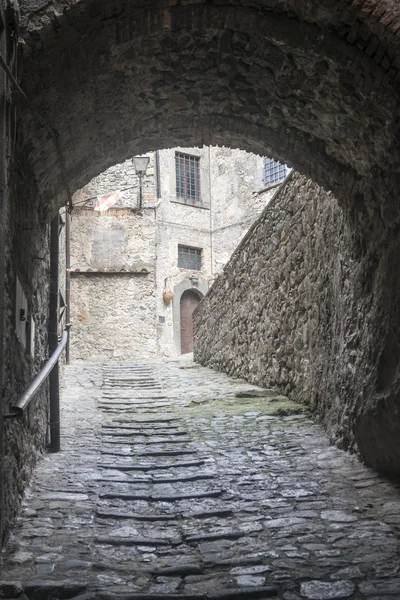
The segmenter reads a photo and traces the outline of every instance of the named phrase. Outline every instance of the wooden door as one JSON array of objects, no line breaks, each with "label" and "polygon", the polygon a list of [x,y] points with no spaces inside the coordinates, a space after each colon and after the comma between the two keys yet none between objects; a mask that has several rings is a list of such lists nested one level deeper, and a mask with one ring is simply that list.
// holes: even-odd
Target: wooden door
[{"label": "wooden door", "polygon": [[195,292],[188,290],[182,294],[180,304],[180,318],[181,340],[181,354],[189,353],[193,351],[193,312],[200,302],[199,296]]}]

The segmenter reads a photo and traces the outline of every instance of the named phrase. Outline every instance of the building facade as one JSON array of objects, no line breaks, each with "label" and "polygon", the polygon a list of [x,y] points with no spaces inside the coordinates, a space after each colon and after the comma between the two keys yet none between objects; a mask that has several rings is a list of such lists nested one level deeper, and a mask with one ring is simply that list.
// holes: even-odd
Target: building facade
[{"label": "building facade", "polygon": [[[71,231],[71,358],[82,360],[116,360],[174,356],[191,351],[193,347],[192,313],[250,226],[271,198],[277,185],[285,178],[285,167],[275,181],[266,178],[264,158],[238,150],[218,147],[168,149],[149,154],[150,161],[142,186],[142,207],[139,211],[140,186],[131,160],[113,167],[96,178],[75,194]],[[94,211],[97,197],[116,190],[125,190],[118,202],[105,212]]]}]

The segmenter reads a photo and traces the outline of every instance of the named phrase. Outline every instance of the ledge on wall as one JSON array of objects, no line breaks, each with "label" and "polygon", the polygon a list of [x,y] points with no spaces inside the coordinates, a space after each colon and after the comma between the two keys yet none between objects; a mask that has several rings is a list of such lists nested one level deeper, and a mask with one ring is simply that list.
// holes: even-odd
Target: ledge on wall
[{"label": "ledge on wall", "polygon": [[170,200],[172,203],[179,204],[189,207],[194,208],[201,209],[210,210],[210,206],[209,202],[202,202],[194,203],[186,202],[185,200],[177,198],[175,198]]},{"label": "ledge on wall", "polygon": [[150,273],[149,267],[146,265],[136,265],[130,268],[104,268],[94,269],[90,267],[77,268],[69,270],[71,275],[99,276],[106,275],[146,275]]}]

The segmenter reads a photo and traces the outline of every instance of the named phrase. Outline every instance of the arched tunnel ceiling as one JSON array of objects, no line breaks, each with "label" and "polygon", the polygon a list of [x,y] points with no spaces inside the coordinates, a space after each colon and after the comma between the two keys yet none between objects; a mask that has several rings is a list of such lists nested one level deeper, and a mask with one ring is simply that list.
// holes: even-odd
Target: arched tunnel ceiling
[{"label": "arched tunnel ceiling", "polygon": [[[22,0],[21,47],[19,66],[19,82],[37,110],[57,132],[73,191],[110,165],[141,151],[180,145],[220,144],[271,155],[292,165],[344,198],[361,190],[378,199],[395,188],[400,161],[397,137],[399,125],[400,56],[398,50],[400,27],[400,9],[395,0],[302,0],[213,0],[113,0],[70,0],[63,2]],[[66,202],[60,169],[52,141],[46,131],[26,108],[19,111],[18,145],[20,166],[29,164],[35,176],[42,206],[47,215]],[[383,218],[393,219],[393,208],[387,200]]]}]

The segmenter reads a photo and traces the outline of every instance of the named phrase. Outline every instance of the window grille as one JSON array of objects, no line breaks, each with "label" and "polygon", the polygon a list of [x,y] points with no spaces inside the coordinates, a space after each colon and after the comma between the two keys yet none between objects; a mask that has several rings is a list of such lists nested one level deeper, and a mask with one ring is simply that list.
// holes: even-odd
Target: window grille
[{"label": "window grille", "polygon": [[198,157],[177,152],[175,153],[176,175],[176,197],[188,204],[200,204],[201,199],[200,192],[200,158]]},{"label": "window grille", "polygon": [[202,264],[202,250],[198,248],[188,247],[189,246],[178,245],[178,267],[180,268],[194,270],[201,270]]},{"label": "window grille", "polygon": [[284,180],[287,174],[288,169],[286,165],[269,158],[264,157],[263,178],[263,183],[266,185],[272,185]]}]

